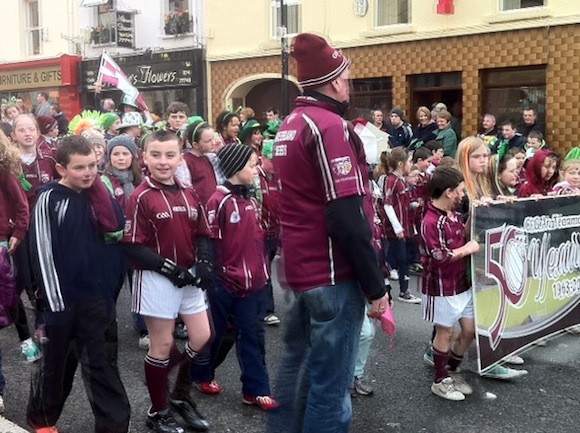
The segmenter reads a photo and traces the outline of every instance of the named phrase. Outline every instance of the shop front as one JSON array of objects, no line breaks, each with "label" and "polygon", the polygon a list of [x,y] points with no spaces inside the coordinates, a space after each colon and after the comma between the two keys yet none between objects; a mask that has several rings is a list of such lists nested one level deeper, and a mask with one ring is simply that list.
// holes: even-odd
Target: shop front
[{"label": "shop front", "polygon": [[[203,49],[190,49],[178,51],[171,51],[122,56],[113,58],[127,76],[130,82],[139,90],[152,113],[162,117],[169,104],[175,101],[184,102],[189,106],[191,115],[205,115],[205,101],[203,55]],[[100,63],[100,58],[81,61],[81,85],[83,102],[85,106],[95,106],[95,101],[94,91]],[[113,87],[103,87],[101,98],[112,98],[118,105],[122,99],[122,93]]]},{"label": "shop front", "polygon": [[31,61],[5,64],[0,65],[0,99],[5,102],[21,97],[27,109],[32,111],[36,105],[36,95],[40,92],[47,92],[50,102],[59,102],[62,111],[70,118],[79,112],[81,107],[81,100],[78,91],[78,65],[81,57],[68,55],[61,55],[61,57]]}]

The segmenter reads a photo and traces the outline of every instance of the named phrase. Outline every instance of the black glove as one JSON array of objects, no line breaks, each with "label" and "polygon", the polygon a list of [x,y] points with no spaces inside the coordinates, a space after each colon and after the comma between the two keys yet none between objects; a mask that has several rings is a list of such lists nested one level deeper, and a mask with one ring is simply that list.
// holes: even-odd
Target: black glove
[{"label": "black glove", "polygon": [[165,259],[162,264],[158,271],[163,275],[169,279],[176,287],[181,288],[187,285],[191,285],[195,284],[196,280],[194,276],[190,273],[188,269],[182,266],[178,265],[170,259]]},{"label": "black glove", "polygon": [[211,262],[205,260],[201,260],[196,263],[196,280],[195,285],[199,287],[204,290],[210,289],[213,285],[213,281],[214,275],[213,270],[213,266]]}]

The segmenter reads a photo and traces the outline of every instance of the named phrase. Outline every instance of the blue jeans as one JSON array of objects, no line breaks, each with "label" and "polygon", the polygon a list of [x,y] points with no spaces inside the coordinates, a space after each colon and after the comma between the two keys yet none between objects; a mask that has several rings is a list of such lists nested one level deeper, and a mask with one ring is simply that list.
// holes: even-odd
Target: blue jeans
[{"label": "blue jeans", "polygon": [[262,316],[260,317],[260,308],[263,301],[263,290],[252,291],[247,297],[237,297],[229,293],[220,282],[216,282],[215,287],[207,292],[213,326],[213,341],[211,347],[211,362],[207,365],[200,365],[190,364],[190,377],[197,383],[207,382],[213,379],[212,367],[215,362],[220,344],[227,325],[228,316],[232,316],[235,324],[236,346],[236,353],[241,371],[242,391],[244,395],[256,397],[270,395],[269,379],[264,357],[263,328]]},{"label": "blue jeans", "polygon": [[296,299],[286,318],[286,328],[284,337],[285,349],[280,365],[274,395],[283,404],[279,410],[268,413],[267,433],[347,433],[351,422],[352,411],[349,391],[352,385],[356,356],[364,312],[365,301],[359,284],[354,281],[346,281],[333,286],[325,286],[296,294]]},{"label": "blue jeans", "polygon": [[409,282],[408,277],[407,247],[407,243],[405,239],[399,239],[389,238],[388,260],[390,265],[398,270],[399,276],[399,282],[400,292],[403,293],[407,291]]},{"label": "blue jeans", "polygon": [[[364,370],[366,365],[371,345],[375,335],[375,325],[372,319],[370,319],[365,313],[363,320],[359,341],[355,367],[354,376],[359,376],[364,374]],[[367,312],[370,306],[367,303]]]},{"label": "blue jeans", "polygon": [[[270,277],[266,283],[264,296],[262,308],[263,308],[263,312],[261,313],[262,319],[268,315],[274,314],[275,310],[273,294],[273,289],[272,282]],[[275,256],[279,243],[278,239],[265,239],[265,251],[271,266],[272,261]]]}]

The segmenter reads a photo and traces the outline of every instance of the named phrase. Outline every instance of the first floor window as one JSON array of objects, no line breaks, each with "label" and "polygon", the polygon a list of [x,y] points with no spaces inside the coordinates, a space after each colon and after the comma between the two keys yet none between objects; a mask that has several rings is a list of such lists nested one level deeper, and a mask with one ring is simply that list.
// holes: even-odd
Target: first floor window
[{"label": "first floor window", "polygon": [[[295,35],[301,32],[301,8],[299,0],[284,0],[284,4],[286,8],[287,12],[286,32],[287,36]],[[273,0],[271,4],[272,17],[271,22],[272,23],[271,34],[272,38],[276,39],[280,39],[281,34],[280,34],[278,29],[283,26],[282,19],[282,13],[281,2],[278,0]]]},{"label": "first floor window", "polygon": [[534,7],[538,7],[545,6],[547,0],[502,0],[503,11],[520,9]]},{"label": "first floor window", "polygon": [[405,24],[410,23],[410,0],[376,0],[376,27],[398,24]]},{"label": "first floor window", "polygon": [[545,124],[546,90],[546,66],[537,66],[535,67],[509,68],[483,71],[482,75],[483,89],[483,114],[488,113],[493,114],[496,118],[496,122],[499,126],[503,121],[508,120],[519,122],[524,108],[533,108],[537,111],[538,123]]}]

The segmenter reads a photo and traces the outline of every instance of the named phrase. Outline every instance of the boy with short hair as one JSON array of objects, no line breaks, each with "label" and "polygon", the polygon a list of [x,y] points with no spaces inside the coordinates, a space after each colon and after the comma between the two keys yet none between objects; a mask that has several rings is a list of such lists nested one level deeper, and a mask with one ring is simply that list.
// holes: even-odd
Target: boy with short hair
[{"label": "boy with short hair", "polygon": [[528,134],[525,149],[525,161],[531,159],[536,152],[541,149],[549,149],[547,146],[542,133],[537,130],[533,130]]},{"label": "boy with short hair", "polygon": [[100,433],[124,433],[128,431],[130,410],[127,396],[117,371],[105,356],[105,333],[114,314],[114,293],[123,272],[121,259],[104,240],[104,233],[121,230],[124,222],[122,210],[97,175],[97,161],[92,145],[83,136],[68,136],[63,139],[56,153],[56,168],[61,178],[59,182],[46,185],[40,189],[32,220],[30,233],[33,269],[39,286],[37,305],[37,322],[43,324],[47,336],[43,348],[43,360],[33,376],[26,422],[38,432],[58,432],[55,425],[61,413],[66,393],[64,386],[65,366],[69,347],[73,344],[83,366],[83,379],[95,418],[95,432]]},{"label": "boy with short hair", "polygon": [[[212,260],[211,255],[210,233],[205,211],[195,190],[184,186],[174,176],[181,159],[181,146],[179,137],[168,131],[155,131],[146,138],[144,145],[144,161],[150,173],[131,195],[126,207],[127,220],[123,241],[125,251],[134,264],[135,271],[133,279],[132,312],[144,315],[150,338],[150,346],[144,361],[145,376],[152,404],[147,413],[146,425],[158,433],[183,433],[184,429],[176,423],[169,406],[177,411],[188,426],[199,431],[206,431],[210,425],[197,410],[196,406],[189,396],[192,383],[188,376],[189,363],[205,365],[209,362],[209,352],[206,347],[211,335],[205,293],[201,290],[211,287]],[[187,328],[189,341],[185,345],[185,353],[180,352],[173,339],[174,323],[179,314]],[[168,393],[170,370],[179,366],[173,393]]]},{"label": "boy with short hair", "polygon": [[[464,186],[463,177],[459,171],[452,167],[439,167],[434,171],[429,190],[432,201],[428,205],[421,229],[421,234],[423,249],[423,265],[424,269],[422,291],[423,318],[435,325],[436,331],[433,346],[435,369],[435,380],[431,387],[433,393],[443,398],[454,401],[465,400],[465,395],[472,394],[472,389],[456,372],[459,364],[474,338],[475,328],[472,295],[467,277],[467,257],[479,251],[479,244],[475,241],[466,242],[465,228],[460,214],[456,210],[464,196]],[[451,348],[454,326],[458,321],[462,329]]]},{"label": "boy with short hair", "polygon": [[192,366],[191,370],[192,377],[202,391],[208,393],[210,386],[216,394],[222,390],[219,384],[214,378],[212,368],[230,315],[234,318],[235,325],[237,352],[241,373],[243,403],[256,406],[267,411],[279,407],[279,403],[270,395],[269,379],[260,338],[263,333],[263,324],[260,315],[264,288],[269,275],[265,256],[263,234],[259,222],[257,204],[252,195],[258,157],[249,145],[231,144],[222,149],[218,155],[221,168],[227,180],[223,185],[219,185],[208,201],[207,208],[215,253],[216,283],[214,289],[208,292],[214,329],[214,340],[211,346],[211,364],[203,366]]},{"label": "boy with short hair", "polygon": [[171,103],[168,107],[166,111],[166,115],[168,124],[166,130],[177,134],[180,130],[187,122],[189,114],[189,107],[185,103],[176,101]]}]

